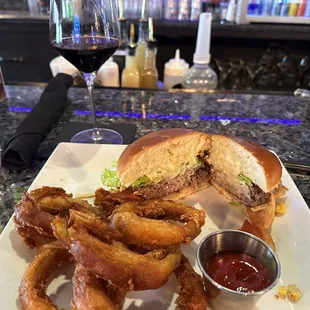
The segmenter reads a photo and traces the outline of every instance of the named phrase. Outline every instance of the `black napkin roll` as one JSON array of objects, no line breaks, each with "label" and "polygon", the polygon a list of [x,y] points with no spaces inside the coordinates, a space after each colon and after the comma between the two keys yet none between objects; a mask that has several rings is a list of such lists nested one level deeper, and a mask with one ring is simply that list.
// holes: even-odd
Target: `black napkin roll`
[{"label": "black napkin roll", "polygon": [[29,166],[35,153],[38,149],[42,140],[51,131],[52,127],[58,120],[62,114],[67,102],[67,90],[73,85],[73,79],[70,75],[59,73],[56,77],[51,80],[42,94],[38,104],[36,104],[32,111],[20,125],[17,129],[15,133],[6,144],[2,152],[1,161],[3,167],[12,170],[17,170]]}]

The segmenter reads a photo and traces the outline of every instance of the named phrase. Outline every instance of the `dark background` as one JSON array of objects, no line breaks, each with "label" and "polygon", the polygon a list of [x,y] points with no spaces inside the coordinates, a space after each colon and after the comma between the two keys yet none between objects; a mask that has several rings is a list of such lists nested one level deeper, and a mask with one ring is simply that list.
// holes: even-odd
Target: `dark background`
[{"label": "dark background", "polygon": [[[279,25],[257,24],[246,25],[222,24],[212,24],[211,55],[212,59],[211,64],[218,74],[219,78],[219,88],[224,89],[246,90],[257,89],[280,90],[292,90],[298,87],[308,87],[310,80],[310,27],[305,25]],[[54,49],[50,46],[48,32],[48,19],[15,19],[0,19],[0,56],[6,60],[1,65],[5,82],[47,82],[51,77],[49,66],[49,61],[58,55]],[[157,68],[162,81],[164,64],[175,55],[175,48],[180,48],[182,57],[191,65],[196,41],[197,23],[192,22],[155,21],[155,36],[158,42]],[[15,56],[20,61],[12,60]]]}]

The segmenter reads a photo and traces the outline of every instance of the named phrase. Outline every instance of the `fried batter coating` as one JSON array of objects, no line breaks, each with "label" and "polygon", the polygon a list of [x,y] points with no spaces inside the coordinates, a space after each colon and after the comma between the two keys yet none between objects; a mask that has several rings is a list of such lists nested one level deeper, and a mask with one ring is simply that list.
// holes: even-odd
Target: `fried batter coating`
[{"label": "fried batter coating", "polygon": [[53,242],[53,243],[43,246],[39,253],[28,267],[22,279],[19,289],[20,298],[23,310],[57,310],[58,308],[54,305],[46,294],[46,290],[50,276],[62,264],[70,261],[71,256],[63,246],[57,242]]},{"label": "fried batter coating", "polygon": [[203,282],[202,277],[195,272],[190,264],[189,260],[182,254],[181,260],[179,265],[175,271],[176,276],[179,284],[179,295],[176,301],[176,310],[205,310],[207,307],[207,303],[206,294],[204,290]]},{"label": "fried batter coating", "polygon": [[96,190],[95,195],[95,205],[98,206],[101,211],[108,217],[111,215],[114,210],[116,206],[126,202],[135,202],[142,201],[145,199],[139,195],[135,195],[131,189],[126,189],[120,192],[110,193],[112,192],[107,191],[102,188],[100,188]]},{"label": "fried batter coating", "polygon": [[[126,203],[116,207],[110,219],[111,225],[123,234],[124,241],[128,244],[145,245],[166,247],[172,245],[178,245],[182,243],[188,244],[200,234],[201,228],[205,222],[205,213],[192,207],[186,206],[184,204],[172,201],[156,200],[149,200],[136,203]],[[170,221],[176,221],[180,223],[173,223]]]},{"label": "fried batter coating", "polygon": [[248,220],[246,219],[243,224],[240,230],[243,231],[250,233],[263,240],[264,241],[275,251],[275,244],[273,239],[269,232],[266,228],[262,227],[259,226],[252,223]]},{"label": "fried batter coating", "polygon": [[27,246],[31,248],[38,246],[42,246],[45,238],[47,244],[53,239],[55,240],[51,226],[51,224],[55,218],[56,215],[59,215],[68,217],[70,209],[81,211],[85,214],[96,214],[103,220],[107,221],[106,217],[96,208],[94,208],[86,201],[79,199],[72,198],[72,194],[67,194],[62,188],[48,187],[47,186],[34,190],[29,193],[26,192],[20,202],[14,207],[15,211],[15,215],[14,220],[16,224],[16,230],[23,238]]},{"label": "fried batter coating", "polygon": [[109,226],[108,221],[103,219],[94,213],[91,212],[87,213],[71,209],[69,213],[70,215],[69,226],[74,223],[77,226],[81,226],[87,230],[89,234],[96,236],[100,240],[105,241],[109,241],[113,240],[122,241],[122,234]]},{"label": "fried batter coating", "polygon": [[122,243],[114,240],[107,243],[101,241],[88,233],[86,229],[74,225],[66,230],[66,222],[58,217],[53,224],[55,235],[64,246],[66,246],[76,261],[81,264],[91,272],[101,277],[110,281],[125,290],[140,290],[157,289],[166,283],[170,275],[174,271],[178,264],[180,259],[180,251],[178,248],[173,252],[168,252],[166,256],[159,259],[158,250],[155,250],[154,254],[150,252],[146,254],[139,254],[130,250]]},{"label": "fried batter coating", "polygon": [[16,224],[16,230],[20,236],[24,239],[25,244],[30,248],[41,247],[44,245],[52,242],[56,240],[53,238],[46,236],[42,235],[34,228],[26,226],[20,226],[17,222]]},{"label": "fried batter coating", "polygon": [[48,213],[39,209],[35,203],[29,198],[29,194],[26,192],[23,198],[15,207],[15,222],[19,223],[19,225],[26,226],[34,228],[42,235],[47,236],[53,238],[53,232],[51,226],[51,224],[54,219],[54,215]]},{"label": "fried batter coating", "polygon": [[73,279],[73,297],[71,303],[71,308],[75,310],[120,310],[127,292],[119,288],[112,284],[109,284],[106,280],[99,278],[87,271],[81,264],[77,264],[74,274]]}]

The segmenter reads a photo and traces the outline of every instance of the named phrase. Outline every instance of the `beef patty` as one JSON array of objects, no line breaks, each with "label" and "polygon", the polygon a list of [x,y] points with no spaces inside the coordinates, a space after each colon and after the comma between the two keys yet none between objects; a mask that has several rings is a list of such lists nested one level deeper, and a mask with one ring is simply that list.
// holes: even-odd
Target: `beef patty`
[{"label": "beef patty", "polygon": [[211,174],[212,180],[238,199],[244,204],[248,206],[253,207],[266,203],[270,198],[271,193],[265,193],[261,188],[254,184],[252,186],[248,186],[244,183],[245,184],[241,183],[237,180],[232,183],[230,178],[228,182],[228,179],[224,172],[217,171],[211,167]]},{"label": "beef patty", "polygon": [[137,193],[148,199],[162,198],[169,195],[174,193],[188,186],[198,187],[201,182],[207,183],[210,179],[210,175],[209,168],[206,166],[198,168],[189,170],[184,172],[183,174],[179,175],[172,179],[167,179],[160,182],[156,184],[150,185],[136,189]]}]

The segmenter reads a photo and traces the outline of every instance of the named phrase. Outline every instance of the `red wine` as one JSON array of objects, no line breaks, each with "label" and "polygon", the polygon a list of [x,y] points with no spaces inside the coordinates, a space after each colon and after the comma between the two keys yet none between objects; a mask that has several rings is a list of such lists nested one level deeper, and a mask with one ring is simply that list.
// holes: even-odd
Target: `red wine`
[{"label": "red wine", "polygon": [[62,39],[60,43],[53,42],[53,46],[57,51],[80,71],[86,73],[91,73],[98,70],[115,52],[119,46],[119,40],[112,38],[108,38],[100,36],[93,37],[91,36],[82,36],[78,38],[67,37]]}]

